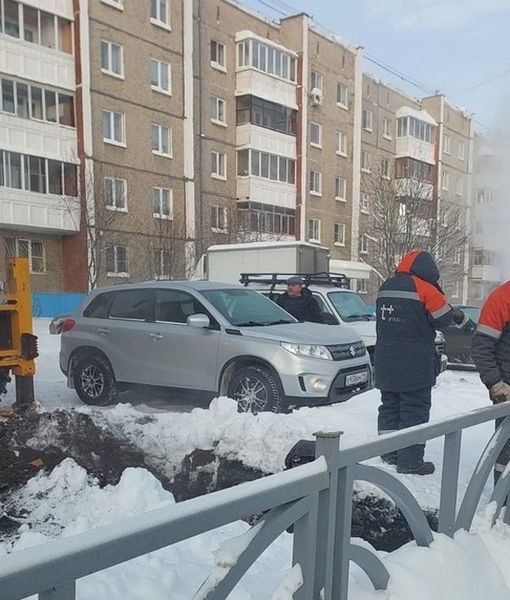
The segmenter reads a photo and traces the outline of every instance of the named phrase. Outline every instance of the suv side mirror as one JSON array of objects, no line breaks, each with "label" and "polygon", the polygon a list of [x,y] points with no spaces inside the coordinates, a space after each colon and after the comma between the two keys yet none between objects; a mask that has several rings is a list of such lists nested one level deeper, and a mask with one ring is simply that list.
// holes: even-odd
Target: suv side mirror
[{"label": "suv side mirror", "polygon": [[204,314],[195,314],[188,316],[186,321],[189,326],[197,328],[208,328],[210,325],[210,320],[208,316]]}]

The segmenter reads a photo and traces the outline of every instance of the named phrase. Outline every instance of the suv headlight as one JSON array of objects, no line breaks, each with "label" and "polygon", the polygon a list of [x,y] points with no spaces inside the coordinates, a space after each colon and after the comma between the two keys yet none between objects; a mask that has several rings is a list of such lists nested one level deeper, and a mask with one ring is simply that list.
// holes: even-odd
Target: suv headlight
[{"label": "suv headlight", "polygon": [[310,358],[315,358],[328,360],[332,360],[332,355],[326,347],[327,346],[319,345],[297,344],[284,342],[281,342],[281,346],[293,354]]}]

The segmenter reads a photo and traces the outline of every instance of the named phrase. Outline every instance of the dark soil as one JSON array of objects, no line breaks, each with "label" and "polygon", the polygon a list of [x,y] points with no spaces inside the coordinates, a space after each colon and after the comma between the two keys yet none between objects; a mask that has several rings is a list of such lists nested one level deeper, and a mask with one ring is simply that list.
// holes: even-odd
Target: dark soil
[{"label": "dark soil", "polygon": [[[55,411],[51,413],[41,413],[27,411],[0,422],[0,538],[6,538],[16,534],[20,519],[25,521],[24,515],[4,513],[1,506],[9,506],[8,497],[41,470],[51,470],[67,457],[72,458],[90,474],[96,477],[100,486],[117,484],[126,467],[143,467],[152,472],[161,482],[164,488],[172,492],[178,502],[262,477],[269,474],[245,466],[241,462],[218,457],[213,450],[197,449],[183,460],[180,472],[171,479],[136,447],[114,437],[109,430],[97,426],[90,416],[74,411]],[[412,535],[402,514],[391,501],[379,496],[354,493],[353,500],[352,534],[369,542],[377,549],[391,551],[411,540]],[[433,530],[437,530],[437,514],[429,511],[426,515]]]}]

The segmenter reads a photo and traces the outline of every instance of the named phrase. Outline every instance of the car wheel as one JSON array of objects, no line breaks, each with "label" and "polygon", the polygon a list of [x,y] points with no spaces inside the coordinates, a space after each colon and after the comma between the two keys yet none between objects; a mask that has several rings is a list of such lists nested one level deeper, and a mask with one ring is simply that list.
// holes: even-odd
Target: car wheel
[{"label": "car wheel", "polygon": [[238,402],[238,412],[251,412],[254,414],[264,411],[280,412],[282,409],[282,395],[277,381],[275,377],[267,368],[258,366],[248,366],[240,369],[234,373],[229,386],[229,395]]},{"label": "car wheel", "polygon": [[73,369],[73,377],[75,389],[80,399],[85,403],[91,405],[103,406],[114,404],[117,398],[117,389],[114,375],[111,367],[107,359],[100,355],[87,353],[79,357]]}]

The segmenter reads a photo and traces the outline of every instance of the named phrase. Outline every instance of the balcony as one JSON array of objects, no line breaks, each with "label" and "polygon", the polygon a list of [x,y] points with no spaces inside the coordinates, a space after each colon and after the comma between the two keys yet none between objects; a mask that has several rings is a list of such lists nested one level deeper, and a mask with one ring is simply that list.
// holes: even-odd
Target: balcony
[{"label": "balcony", "polygon": [[236,194],[239,201],[244,200],[249,200],[253,202],[285,208],[295,209],[296,187],[293,185],[263,178],[254,176],[249,176],[243,177],[237,176],[237,190]]},{"label": "balcony", "polygon": [[411,178],[400,178],[395,180],[395,184],[394,188],[396,197],[403,198],[410,198],[428,200],[432,200],[434,188],[433,184],[425,181]]},{"label": "balcony", "polygon": [[75,68],[74,59],[72,55],[10,37],[6,35],[0,34],[0,72],[24,79],[47,84],[56,87],[71,90],[75,90]]},{"label": "balcony", "polygon": [[396,158],[402,158],[409,157],[419,161],[434,165],[435,164],[434,145],[430,143],[423,141],[410,136],[398,137],[396,141]]},{"label": "balcony", "polygon": [[75,162],[77,154],[77,134],[76,129],[52,123],[26,119],[0,113],[0,149],[14,152],[27,153],[47,158],[69,162]]},{"label": "balcony", "polygon": [[295,83],[286,81],[262,72],[248,66],[237,71],[236,76],[236,88],[235,92],[236,96],[241,95],[250,94],[294,109],[298,108],[296,102],[296,87]]},{"label": "balcony", "polygon": [[489,281],[493,282],[500,281],[503,279],[500,266],[496,265],[473,265],[471,268],[471,277],[472,279]]},{"label": "balcony", "polygon": [[265,152],[289,158],[296,159],[296,139],[294,136],[282,133],[269,129],[250,124],[245,124],[236,127],[236,144],[237,148],[250,147]]},{"label": "balcony", "polygon": [[43,233],[69,234],[78,232],[80,228],[80,203],[79,198],[74,198],[43,194],[1,187],[0,192],[0,227],[34,231]]}]

